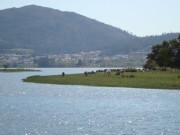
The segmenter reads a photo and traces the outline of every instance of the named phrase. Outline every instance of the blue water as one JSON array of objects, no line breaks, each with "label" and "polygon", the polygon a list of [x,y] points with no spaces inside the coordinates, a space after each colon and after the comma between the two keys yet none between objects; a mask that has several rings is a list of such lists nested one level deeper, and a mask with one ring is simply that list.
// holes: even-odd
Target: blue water
[{"label": "blue water", "polygon": [[32,75],[42,75],[61,74],[61,72],[70,73],[76,73],[95,70],[95,69],[68,68],[64,69],[53,68],[51,69],[44,69],[40,72],[9,73],[0,73],[0,135],[72,135],[119,135],[148,135],[176,135],[180,134],[180,91],[172,90],[157,90],[145,89],[123,88],[92,87],[84,86],[68,86],[60,85],[40,84],[28,83],[22,82],[22,79]]}]

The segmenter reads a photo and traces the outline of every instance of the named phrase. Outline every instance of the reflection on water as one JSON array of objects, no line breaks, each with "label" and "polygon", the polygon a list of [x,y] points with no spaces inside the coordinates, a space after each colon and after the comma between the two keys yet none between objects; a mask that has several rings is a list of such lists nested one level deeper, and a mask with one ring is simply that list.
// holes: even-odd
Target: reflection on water
[{"label": "reflection on water", "polygon": [[46,84],[25,83],[21,81],[24,78],[31,75],[42,75],[61,74],[61,72],[70,73],[74,73],[94,70],[96,69],[85,69],[75,68],[59,69],[53,68],[55,69],[45,69],[41,72],[7,73],[0,73],[0,134],[34,135],[35,134],[58,134],[56,135],[75,134],[81,135],[88,134],[88,135],[95,134],[169,134],[180,134],[180,91],[172,90],[151,90],[127,88],[115,88],[97,87],[75,86],[52,85]]}]

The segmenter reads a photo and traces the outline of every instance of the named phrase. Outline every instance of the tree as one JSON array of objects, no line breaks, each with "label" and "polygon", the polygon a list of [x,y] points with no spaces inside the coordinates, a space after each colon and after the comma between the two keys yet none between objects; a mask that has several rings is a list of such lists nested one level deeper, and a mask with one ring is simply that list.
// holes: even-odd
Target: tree
[{"label": "tree", "polygon": [[180,35],[179,33],[178,39],[180,42]]},{"label": "tree", "polygon": [[179,37],[177,39],[173,39],[173,40],[166,42],[168,41],[163,41],[163,43],[161,44],[156,45],[152,47],[152,52],[147,55],[147,60],[145,65],[143,66],[146,68],[151,69],[156,65],[158,65],[160,67],[164,67],[166,70],[166,67],[175,68],[180,68],[180,34]]},{"label": "tree", "polygon": [[148,60],[144,66],[143,66],[145,69],[156,70],[156,69],[158,66],[156,62],[152,60]]},{"label": "tree", "polygon": [[161,67],[165,67],[166,70],[166,67],[170,66],[171,61],[170,52],[169,48],[165,47],[161,47],[158,52],[157,59],[156,60],[157,64]]},{"label": "tree", "polygon": [[80,59],[79,59],[77,64],[75,65],[78,67],[84,66],[83,65],[83,61]]},{"label": "tree", "polygon": [[4,70],[6,70],[9,66],[8,62],[7,64],[6,62],[4,65],[3,63]]}]

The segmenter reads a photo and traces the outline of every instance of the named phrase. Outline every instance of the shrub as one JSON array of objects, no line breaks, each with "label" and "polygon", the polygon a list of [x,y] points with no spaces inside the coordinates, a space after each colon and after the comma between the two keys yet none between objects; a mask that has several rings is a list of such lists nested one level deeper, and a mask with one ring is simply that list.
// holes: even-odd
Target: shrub
[{"label": "shrub", "polygon": [[127,72],[137,72],[137,69],[129,68],[128,68],[123,71]]},{"label": "shrub", "polygon": [[119,70],[118,73],[117,71],[115,75],[120,75],[121,73]]},{"label": "shrub", "polygon": [[164,67],[160,70],[162,71],[166,71],[168,70]]},{"label": "shrub", "polygon": [[131,74],[132,75],[122,75],[122,78],[134,78],[135,76]]}]

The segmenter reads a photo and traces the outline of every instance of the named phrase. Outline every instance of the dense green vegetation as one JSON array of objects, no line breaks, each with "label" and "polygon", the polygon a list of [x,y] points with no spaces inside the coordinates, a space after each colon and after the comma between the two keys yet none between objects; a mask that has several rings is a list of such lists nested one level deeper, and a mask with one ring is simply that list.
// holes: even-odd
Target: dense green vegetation
[{"label": "dense green vegetation", "polygon": [[169,40],[176,37],[177,33],[166,34],[159,36],[154,36],[144,37],[140,38],[120,29],[111,26],[72,12],[64,12],[48,8],[32,5],[19,8],[12,8],[4,10],[0,10],[0,53],[6,53],[13,52],[25,54],[39,55],[56,54],[74,53],[78,53],[82,51],[95,51],[100,50],[106,55],[123,54],[127,54],[131,52],[142,51],[149,51],[149,48],[154,44],[160,43],[164,40]]},{"label": "dense green vegetation", "polygon": [[156,66],[162,67],[166,70],[167,67],[172,68],[180,68],[180,34],[179,37],[176,39],[171,40],[169,41],[165,41],[161,44],[156,45],[152,47],[152,52],[148,54],[147,59],[147,61],[144,67],[150,69],[155,69],[158,67]]},{"label": "dense green vegetation", "polygon": [[41,70],[29,69],[24,69],[18,68],[20,69],[0,69],[0,72],[28,72],[35,71],[39,71]]},{"label": "dense green vegetation", "polygon": [[23,80],[26,82],[45,83],[52,84],[71,85],[80,85],[97,86],[116,87],[124,87],[143,88],[149,88],[168,89],[180,89],[180,71],[165,71],[167,72],[159,71],[154,71],[150,72],[126,72],[122,75],[117,75],[116,71],[112,73],[111,76],[107,77],[108,76],[105,77],[102,72],[101,72],[94,74],[89,74],[86,76],[83,74],[79,74],[65,75],[63,78],[61,75],[45,76],[32,76],[25,79]]}]

